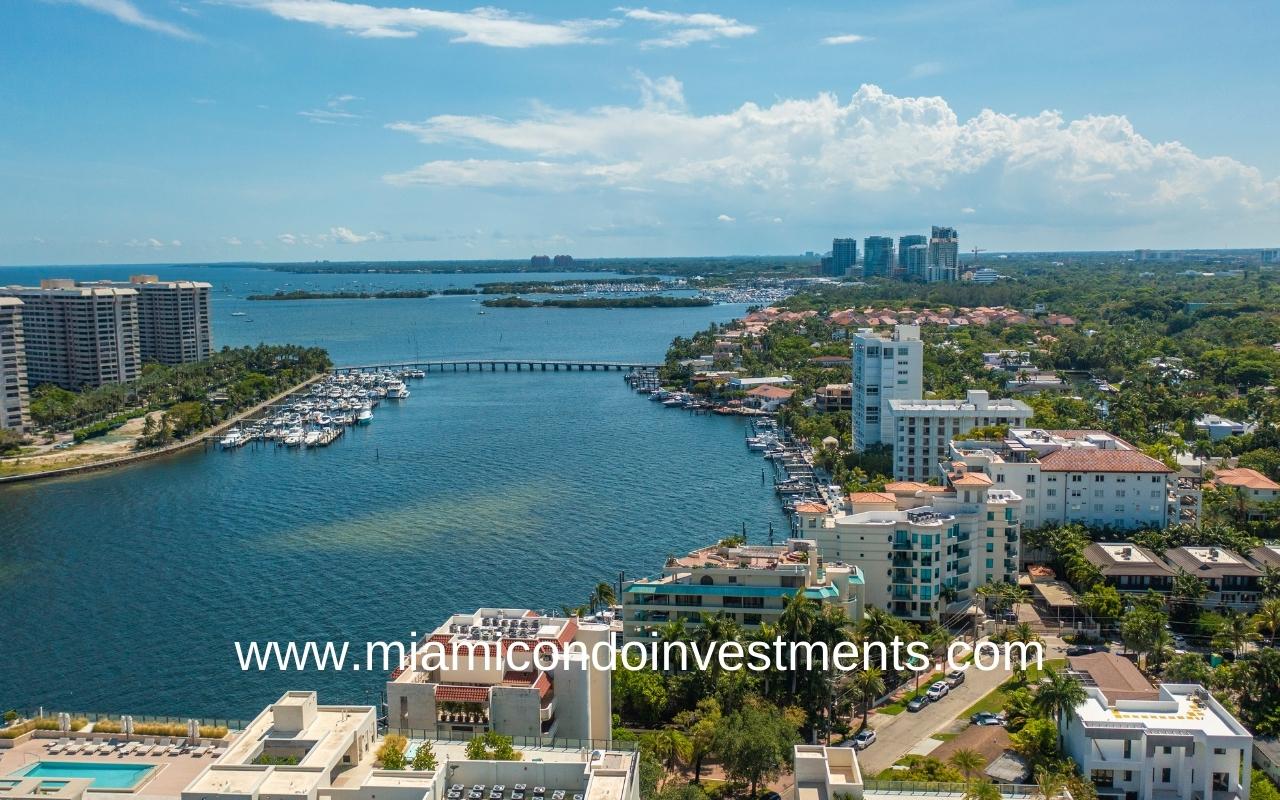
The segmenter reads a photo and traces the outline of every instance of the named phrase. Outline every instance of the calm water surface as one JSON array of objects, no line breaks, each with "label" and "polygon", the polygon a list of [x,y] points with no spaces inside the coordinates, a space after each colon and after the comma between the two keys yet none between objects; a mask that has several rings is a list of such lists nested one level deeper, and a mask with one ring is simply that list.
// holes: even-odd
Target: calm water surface
[{"label": "calm water surface", "polygon": [[[761,541],[770,523],[785,531],[786,519],[760,478],[763,461],[744,449],[742,421],[667,409],[630,392],[618,373],[484,373],[435,374],[414,383],[409,401],[381,404],[370,427],[351,430],[330,448],[304,452],[255,444],[235,452],[196,452],[96,475],[0,488],[0,706],[248,717],[288,688],[317,688],[327,702],[376,702],[384,676],[365,672],[245,673],[238,668],[232,642],[254,640],[349,640],[362,660],[365,640],[402,640],[454,612],[487,604],[552,609],[582,602],[595,582],[656,573],[665,557],[742,529]],[[465,296],[407,300],[251,302],[244,295],[286,289],[445,287],[508,279],[579,277],[575,275],[294,275],[250,268],[173,267],[146,271],[213,282],[216,345],[286,342],[326,347],[338,365],[453,356],[660,360],[671,338],[741,314],[742,307],[618,310],[487,309]],[[139,268],[104,267],[95,269],[0,269],[0,283],[28,283],[41,277],[122,278]]]}]

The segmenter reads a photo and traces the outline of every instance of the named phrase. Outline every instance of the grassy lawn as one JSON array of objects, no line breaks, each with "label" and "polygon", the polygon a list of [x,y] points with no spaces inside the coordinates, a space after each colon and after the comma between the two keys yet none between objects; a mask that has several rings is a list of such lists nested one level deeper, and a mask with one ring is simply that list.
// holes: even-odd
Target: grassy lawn
[{"label": "grassy lawn", "polygon": [[940,733],[942,732],[933,734],[931,738],[940,741],[945,742],[955,738],[960,734],[954,733]]},{"label": "grassy lawn", "polygon": [[[997,713],[1005,707],[1008,692],[1023,685],[1015,676],[996,688],[965,711],[958,718],[966,721],[974,714],[981,712]],[[1041,673],[1039,668],[1033,667],[1027,670],[1027,678],[1026,683],[1034,683],[1038,681]],[[1045,662],[1046,668],[1060,669],[1068,664],[1066,659],[1053,659]]]}]

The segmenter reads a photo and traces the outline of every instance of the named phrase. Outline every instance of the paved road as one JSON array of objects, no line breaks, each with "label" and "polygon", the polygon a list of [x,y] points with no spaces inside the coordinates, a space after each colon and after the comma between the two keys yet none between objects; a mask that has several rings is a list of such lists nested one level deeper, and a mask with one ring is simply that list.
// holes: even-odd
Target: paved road
[{"label": "paved road", "polygon": [[[916,713],[904,711],[896,715],[873,715],[869,722],[877,734],[877,741],[864,751],[859,752],[858,757],[864,777],[870,777],[891,766],[922,740],[946,728],[963,712],[991,691],[1011,677],[1012,672],[1007,670],[982,672],[974,668],[968,671],[965,683],[952,689],[946,697]],[[1046,637],[1046,660],[1062,657],[1066,645],[1057,637]]]}]

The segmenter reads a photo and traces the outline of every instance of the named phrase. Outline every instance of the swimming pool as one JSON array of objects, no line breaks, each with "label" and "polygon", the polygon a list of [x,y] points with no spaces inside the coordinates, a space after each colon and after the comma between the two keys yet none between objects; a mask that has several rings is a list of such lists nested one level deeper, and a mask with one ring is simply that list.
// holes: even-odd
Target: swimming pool
[{"label": "swimming pool", "polygon": [[78,778],[91,780],[90,789],[99,791],[130,790],[140,785],[156,767],[156,765],[120,763],[39,761],[13,772],[10,777],[58,779]]}]

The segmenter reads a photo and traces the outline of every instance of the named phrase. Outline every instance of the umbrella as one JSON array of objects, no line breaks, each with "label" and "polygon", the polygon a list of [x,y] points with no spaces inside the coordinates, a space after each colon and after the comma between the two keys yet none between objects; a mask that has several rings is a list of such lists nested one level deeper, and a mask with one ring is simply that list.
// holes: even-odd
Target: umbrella
[{"label": "umbrella", "polygon": [[65,733],[70,731],[70,715],[64,712],[60,712],[58,716],[59,731]]},{"label": "umbrella", "polygon": [[122,728],[127,737],[133,735],[134,721],[131,715],[125,715],[122,720]]},{"label": "umbrella", "polygon": [[188,722],[188,732],[187,730],[188,739],[193,740],[198,739],[200,735],[199,732],[199,722],[195,719],[189,719]]}]

